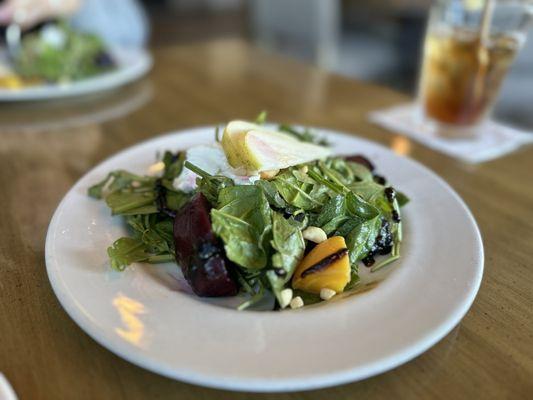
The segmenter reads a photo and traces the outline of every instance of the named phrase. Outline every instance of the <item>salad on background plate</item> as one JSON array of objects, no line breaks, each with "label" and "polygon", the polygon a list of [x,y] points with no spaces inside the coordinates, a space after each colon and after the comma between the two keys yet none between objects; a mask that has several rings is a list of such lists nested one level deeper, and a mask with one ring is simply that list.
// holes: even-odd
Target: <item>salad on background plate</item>
[{"label": "salad on background plate", "polygon": [[266,114],[262,113],[255,122],[230,121],[221,132],[217,128],[213,143],[195,146],[175,153],[167,150],[154,167],[160,170],[158,174],[143,176],[120,170],[110,172],[106,178],[89,189],[89,196],[105,201],[114,216],[122,216],[129,229],[129,234],[116,240],[107,250],[112,269],[121,271],[134,263],[176,262],[194,293],[201,297],[243,296],[244,300],[237,309],[256,308],[258,304],[267,303],[270,309],[298,308],[302,306],[335,299],[342,293],[356,290],[361,283],[361,267],[371,274],[399,259],[402,236],[401,207],[408,202],[407,197],[376,173],[373,163],[361,154],[334,155],[325,140],[318,138],[308,130],[284,125],[275,128],[265,124]]},{"label": "salad on background plate", "polygon": [[46,84],[63,84],[88,78],[114,70],[116,66],[116,62],[103,41],[97,35],[76,31],[65,22],[45,24],[37,30],[23,35],[18,49],[0,62],[0,88],[13,89]]}]

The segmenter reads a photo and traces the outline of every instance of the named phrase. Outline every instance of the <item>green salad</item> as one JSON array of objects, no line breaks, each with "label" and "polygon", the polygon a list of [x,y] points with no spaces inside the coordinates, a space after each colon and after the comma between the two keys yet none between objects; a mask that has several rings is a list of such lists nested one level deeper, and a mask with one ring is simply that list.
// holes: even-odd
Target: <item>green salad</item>
[{"label": "green salad", "polygon": [[39,79],[53,83],[58,82],[73,81],[89,77],[111,70],[115,67],[115,62],[109,54],[103,41],[96,35],[75,31],[67,23],[47,24],[39,30],[23,36],[20,47],[14,59],[14,69],[22,78],[31,79]]},{"label": "green salad", "polygon": [[383,177],[376,175],[371,161],[359,154],[344,156],[333,155],[326,142],[318,138],[308,130],[281,125],[276,130],[264,125],[265,115],[261,114],[256,122],[232,121],[225,127],[221,139],[217,128],[214,142],[175,152],[167,151],[160,161],[161,171],[157,176],[142,176],[121,170],[111,172],[103,181],[89,188],[89,196],[105,200],[113,215],[122,216],[129,228],[129,234],[116,240],[108,249],[111,267],[120,271],[137,262],[177,262],[195,295],[212,297],[245,294],[246,299],[238,309],[250,308],[268,296],[275,298],[275,309],[298,308],[304,305],[330,300],[340,293],[357,288],[360,268],[369,268],[373,273],[399,258],[402,238],[401,208],[409,201],[406,196],[392,187]]}]

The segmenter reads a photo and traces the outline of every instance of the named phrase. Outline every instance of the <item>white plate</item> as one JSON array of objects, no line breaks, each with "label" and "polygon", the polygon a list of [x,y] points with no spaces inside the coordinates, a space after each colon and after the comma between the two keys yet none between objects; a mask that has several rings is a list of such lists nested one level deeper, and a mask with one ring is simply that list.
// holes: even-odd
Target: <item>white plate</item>
[{"label": "white plate", "polygon": [[483,249],[480,235],[472,215],[457,194],[438,176],[414,161],[396,155],[382,146],[354,137],[323,131],[333,143],[337,152],[366,154],[375,162],[379,171],[412,199],[404,211],[405,235],[402,260],[395,263],[389,276],[375,288],[364,293],[319,306],[280,312],[241,312],[208,304],[184,292],[175,276],[179,275],[175,266],[134,265],[122,273],[110,271],[106,254],[106,247],[125,232],[120,218],[112,218],[104,203],[86,197],[87,188],[104,177],[110,170],[121,169],[145,172],[154,159],[156,152],[181,149],[213,140],[213,128],[198,128],[156,138],[123,151],[99,165],[78,181],[65,197],[56,211],[49,227],[46,244],[46,262],[50,281],[62,305],[79,326],[105,347],[135,364],[172,378],[218,388],[255,391],[285,391],[311,389],[362,379],[389,370],[417,356],[445,336],[462,318],[472,303],[480,284],[483,266]]},{"label": "white plate", "polygon": [[148,72],[153,63],[152,57],[146,50],[142,49],[112,48],[110,52],[118,67],[112,71],[105,73],[96,76],[65,84],[46,84],[24,87],[16,90],[10,89],[0,88],[0,101],[23,101],[44,100],[90,94],[112,89],[116,88],[136,80]]}]

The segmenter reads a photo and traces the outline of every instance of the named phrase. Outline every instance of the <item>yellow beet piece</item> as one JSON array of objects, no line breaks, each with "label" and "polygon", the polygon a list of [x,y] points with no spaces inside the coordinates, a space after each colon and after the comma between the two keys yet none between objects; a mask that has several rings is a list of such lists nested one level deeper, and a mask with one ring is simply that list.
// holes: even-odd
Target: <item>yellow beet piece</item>
[{"label": "yellow beet piece", "polygon": [[334,236],[319,244],[300,262],[296,269],[292,279],[292,287],[310,293],[319,294],[322,288],[326,288],[331,289],[338,293],[342,292],[344,288],[350,280],[350,266],[348,252],[344,238],[340,236]]}]

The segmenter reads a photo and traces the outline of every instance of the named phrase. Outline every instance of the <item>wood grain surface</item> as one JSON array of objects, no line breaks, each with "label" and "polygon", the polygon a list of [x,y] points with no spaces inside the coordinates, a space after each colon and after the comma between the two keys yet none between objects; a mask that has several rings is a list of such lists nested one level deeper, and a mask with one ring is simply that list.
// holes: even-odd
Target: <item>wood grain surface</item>
[{"label": "wood grain surface", "polygon": [[[221,41],[157,49],[155,68],[146,79],[116,92],[87,98],[49,103],[0,104],[0,369],[11,382],[21,399],[393,399],[533,399],[533,147],[526,148],[500,159],[475,166],[467,165],[421,146],[404,137],[386,132],[368,122],[367,112],[408,100],[404,96],[389,90],[346,79],[254,49],[243,41]],[[284,394],[251,394],[212,390],[170,380],[132,365],[97,344],[68,317],[53,294],[45,271],[44,244],[48,223],[61,198],[80,176],[93,166],[117,151],[140,141],[171,130],[226,121],[235,118],[252,118],[262,109],[268,109],[272,120],[320,126],[349,132],[372,139],[420,161],[438,173],[456,189],[470,207],[481,229],[486,253],[485,271],[481,289],[471,309],[461,323],[445,339],[416,359],[387,373],[359,382],[316,391]]]}]

